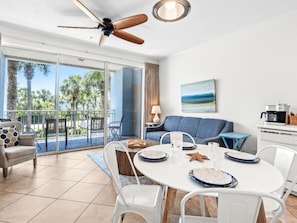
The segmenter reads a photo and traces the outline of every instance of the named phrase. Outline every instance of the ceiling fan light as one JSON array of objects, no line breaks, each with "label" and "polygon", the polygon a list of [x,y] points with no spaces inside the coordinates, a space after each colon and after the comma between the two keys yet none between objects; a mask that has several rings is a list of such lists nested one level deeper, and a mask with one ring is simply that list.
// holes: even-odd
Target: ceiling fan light
[{"label": "ceiling fan light", "polygon": [[167,22],[171,22],[179,20],[185,17],[190,11],[191,7],[189,2],[185,0],[161,0],[154,5],[153,10],[153,14],[156,19]]}]

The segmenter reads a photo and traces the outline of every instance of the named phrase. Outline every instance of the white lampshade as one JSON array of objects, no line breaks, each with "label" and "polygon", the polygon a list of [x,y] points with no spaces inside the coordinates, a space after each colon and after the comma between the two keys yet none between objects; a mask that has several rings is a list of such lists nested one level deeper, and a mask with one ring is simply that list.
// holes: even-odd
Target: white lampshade
[{"label": "white lampshade", "polygon": [[151,113],[156,115],[154,117],[153,120],[154,123],[159,123],[160,121],[159,116],[158,118],[158,114],[162,113],[161,112],[160,106],[159,105],[156,105],[152,106],[152,112]]},{"label": "white lampshade", "polygon": [[160,114],[161,112],[161,110],[159,105],[155,105],[153,106],[152,107],[152,112],[150,113],[155,114]]}]

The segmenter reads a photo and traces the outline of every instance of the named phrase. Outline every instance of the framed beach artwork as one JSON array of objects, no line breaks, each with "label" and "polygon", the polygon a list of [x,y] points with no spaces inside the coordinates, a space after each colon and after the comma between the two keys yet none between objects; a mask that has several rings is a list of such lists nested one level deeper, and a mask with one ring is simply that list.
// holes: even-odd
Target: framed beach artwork
[{"label": "framed beach artwork", "polygon": [[216,100],[215,81],[216,80],[212,79],[210,80],[209,80],[181,85],[181,94],[182,112],[191,113],[205,113],[216,112]]}]

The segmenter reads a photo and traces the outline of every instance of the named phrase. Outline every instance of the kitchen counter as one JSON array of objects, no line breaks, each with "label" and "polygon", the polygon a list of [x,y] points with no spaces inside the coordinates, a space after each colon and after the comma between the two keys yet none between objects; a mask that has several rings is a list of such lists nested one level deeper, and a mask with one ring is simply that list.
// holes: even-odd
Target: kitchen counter
[{"label": "kitchen counter", "polygon": [[283,125],[273,124],[260,123],[258,124],[257,125],[258,128],[270,129],[281,130],[288,131],[297,132],[297,125],[291,125],[287,124]]}]

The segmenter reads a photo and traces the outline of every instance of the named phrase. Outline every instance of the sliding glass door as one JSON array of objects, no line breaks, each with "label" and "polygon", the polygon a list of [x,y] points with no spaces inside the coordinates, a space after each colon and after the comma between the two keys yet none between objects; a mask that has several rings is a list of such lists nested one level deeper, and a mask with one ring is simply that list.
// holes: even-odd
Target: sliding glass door
[{"label": "sliding glass door", "polygon": [[[68,142],[66,149],[73,149],[103,146],[104,144],[104,130],[105,114],[104,103],[105,81],[104,64],[105,63],[89,59],[60,55],[59,58],[59,68],[58,72],[59,80],[57,89],[59,89],[57,100],[59,105],[58,109],[61,114],[59,118],[63,117],[67,120],[68,135],[71,136]],[[62,150],[63,146],[59,146],[60,150]]]},{"label": "sliding glass door", "polygon": [[130,138],[140,138],[142,125],[141,119],[142,109],[142,69],[138,67],[128,66],[104,62],[98,60],[67,55],[52,54],[27,50],[5,48],[4,53],[6,72],[1,72],[1,77],[5,81],[7,88],[2,96],[3,100],[3,116],[15,120],[21,121],[25,132],[33,132],[37,134],[37,145],[38,153],[43,154],[61,152],[87,148],[100,147],[113,140],[126,140]]}]

